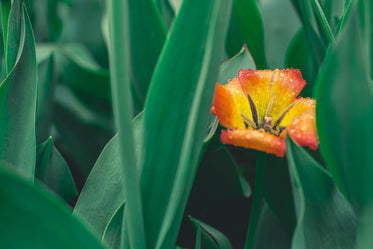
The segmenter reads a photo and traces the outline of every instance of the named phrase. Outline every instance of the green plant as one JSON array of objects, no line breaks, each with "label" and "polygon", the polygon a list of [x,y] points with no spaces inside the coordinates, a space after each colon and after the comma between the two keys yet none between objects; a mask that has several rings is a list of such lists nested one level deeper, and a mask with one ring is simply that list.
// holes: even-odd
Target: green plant
[{"label": "green plant", "polygon": [[[1,0],[0,83],[0,248],[183,248],[301,248],[363,249],[372,247],[373,215],[373,170],[371,157],[373,136],[373,94],[372,89],[373,67],[373,2],[368,0],[294,0],[287,2],[272,0],[110,0],[80,1]],[[313,151],[299,147],[291,138],[286,138],[286,156],[282,157],[222,144],[220,138],[222,127],[211,113],[215,83],[225,84],[237,75],[240,69],[261,69],[290,68],[300,69],[307,84],[301,93],[302,97],[313,97],[316,101],[316,123],[320,151]],[[253,197],[250,186],[254,187]]]}]

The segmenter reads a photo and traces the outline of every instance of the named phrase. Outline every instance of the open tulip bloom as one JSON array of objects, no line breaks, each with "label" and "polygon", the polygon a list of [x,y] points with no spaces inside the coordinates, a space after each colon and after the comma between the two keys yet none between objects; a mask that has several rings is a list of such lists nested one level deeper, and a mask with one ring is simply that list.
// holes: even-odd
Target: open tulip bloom
[{"label": "open tulip bloom", "polygon": [[228,129],[221,132],[221,141],[226,144],[231,144],[236,146],[240,146],[270,153],[283,157],[286,152],[286,132],[299,146],[308,146],[314,150],[318,148],[318,142],[315,125],[315,100],[310,98],[297,97],[306,84],[299,70],[293,69],[288,69],[280,70],[276,69],[275,71],[267,70],[240,70],[238,76],[229,81],[229,83],[223,86],[217,83],[213,102],[212,113],[217,116],[220,123]]}]

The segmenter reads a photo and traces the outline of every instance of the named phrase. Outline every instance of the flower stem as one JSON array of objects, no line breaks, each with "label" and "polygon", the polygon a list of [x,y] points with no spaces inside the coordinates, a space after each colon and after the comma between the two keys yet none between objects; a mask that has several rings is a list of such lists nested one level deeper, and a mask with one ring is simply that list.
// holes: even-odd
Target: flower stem
[{"label": "flower stem", "polygon": [[263,152],[259,152],[257,157],[256,164],[256,168],[255,181],[254,190],[250,215],[249,225],[246,240],[245,249],[252,249],[254,245],[254,242],[257,222],[258,218],[261,199],[262,195],[262,191],[263,185],[266,154]]}]

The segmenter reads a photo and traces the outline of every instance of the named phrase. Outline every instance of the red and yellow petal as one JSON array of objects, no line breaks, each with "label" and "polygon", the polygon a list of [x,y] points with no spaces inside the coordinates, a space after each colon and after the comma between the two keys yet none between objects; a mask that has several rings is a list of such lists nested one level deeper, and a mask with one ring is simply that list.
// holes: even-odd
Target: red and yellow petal
[{"label": "red and yellow petal", "polygon": [[[298,145],[303,146],[307,146],[315,151],[317,149],[319,144],[317,136],[315,121],[315,110],[304,111],[299,117],[294,118],[294,120],[287,126],[286,131],[289,135]],[[280,135],[283,137],[283,134]]]},{"label": "red and yellow petal", "polygon": [[270,134],[263,131],[255,130],[251,130],[245,129],[247,130],[232,130],[222,131],[221,135],[221,139],[222,143],[227,144],[231,144],[237,146],[254,149],[277,155],[283,157],[286,152],[286,144],[284,140],[276,136]]},{"label": "red and yellow petal", "polygon": [[[245,93],[249,93],[257,108],[259,117],[263,117],[264,115],[269,101],[275,92],[276,95],[270,116],[275,117],[281,113],[284,109],[292,103],[302,90],[306,84],[306,83],[303,79],[300,71],[296,69],[288,69],[280,70],[276,69],[275,71],[267,70],[258,70],[254,71],[250,70],[239,70],[239,77],[240,83]],[[272,76],[273,76],[273,82],[272,91],[269,93]]]},{"label": "red and yellow petal", "polygon": [[224,126],[228,128],[243,129],[245,128],[241,113],[251,116],[251,111],[250,106],[248,100],[246,96],[243,92],[237,80],[233,79],[231,82],[224,86],[216,83],[216,88],[213,102],[213,106],[211,112],[218,117],[219,122]]},{"label": "red and yellow petal", "polygon": [[296,99],[296,103],[290,110],[286,115],[283,120],[280,124],[280,126],[284,126],[285,127],[289,125],[293,122],[294,118],[301,116],[303,112],[312,111],[314,112],[315,111],[316,103],[314,99],[309,98],[305,98],[299,97],[300,98]]}]

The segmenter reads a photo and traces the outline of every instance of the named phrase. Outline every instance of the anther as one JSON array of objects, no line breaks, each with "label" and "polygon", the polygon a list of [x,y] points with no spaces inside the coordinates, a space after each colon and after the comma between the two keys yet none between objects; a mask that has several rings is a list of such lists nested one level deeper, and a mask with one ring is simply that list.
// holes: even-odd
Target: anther
[{"label": "anther", "polygon": [[247,126],[249,126],[245,128],[251,127],[255,129],[259,128],[258,127],[248,116],[242,113],[241,112],[241,116],[244,121],[246,127]]},{"label": "anther", "polygon": [[252,99],[249,93],[247,94],[250,105],[251,110],[252,114],[253,121],[254,121],[257,127],[259,127],[258,121],[258,117],[257,110],[255,104]]},{"label": "anther", "polygon": [[295,101],[292,103],[281,113],[279,115],[275,121],[273,127],[274,129],[281,123],[285,116],[296,103],[296,101]]},{"label": "anther", "polygon": [[269,102],[267,106],[267,108],[265,113],[265,117],[269,117],[273,107],[274,101],[276,96],[276,92],[275,92]]}]

